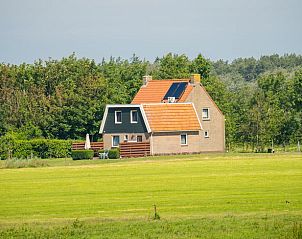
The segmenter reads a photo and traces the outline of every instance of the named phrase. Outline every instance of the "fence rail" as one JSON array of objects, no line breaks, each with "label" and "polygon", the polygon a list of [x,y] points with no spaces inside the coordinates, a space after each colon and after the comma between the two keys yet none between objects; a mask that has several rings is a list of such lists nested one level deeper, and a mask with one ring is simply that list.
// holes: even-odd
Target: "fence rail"
[{"label": "fence rail", "polygon": [[[103,142],[93,142],[89,143],[91,144],[91,150],[94,150],[95,152],[99,150],[103,149]],[[71,150],[80,150],[85,149],[85,142],[80,142],[76,143],[73,143],[71,148],[73,149]]]},{"label": "fence rail", "polygon": [[127,142],[123,142],[125,143],[120,143],[120,155],[122,158],[131,157],[141,157],[150,156],[150,143],[148,142]]}]

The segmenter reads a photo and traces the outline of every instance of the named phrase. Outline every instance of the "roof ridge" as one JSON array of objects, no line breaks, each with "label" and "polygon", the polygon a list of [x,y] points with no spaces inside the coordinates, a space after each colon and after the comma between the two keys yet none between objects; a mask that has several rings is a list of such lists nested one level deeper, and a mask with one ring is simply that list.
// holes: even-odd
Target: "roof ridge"
[{"label": "roof ridge", "polygon": [[161,102],[159,103],[142,103],[139,105],[184,105],[193,104],[193,102],[183,102],[177,103],[179,102],[173,103],[167,103]]},{"label": "roof ridge", "polygon": [[170,79],[153,79],[148,81],[148,82],[157,81],[190,81],[190,78],[172,78]]}]

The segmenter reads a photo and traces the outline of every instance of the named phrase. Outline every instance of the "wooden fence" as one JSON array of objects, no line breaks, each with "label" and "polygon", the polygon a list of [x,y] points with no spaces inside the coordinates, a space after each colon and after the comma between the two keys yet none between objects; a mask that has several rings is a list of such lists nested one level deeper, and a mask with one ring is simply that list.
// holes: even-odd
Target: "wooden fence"
[{"label": "wooden fence", "polygon": [[150,156],[150,143],[148,142],[123,142],[125,143],[120,143],[120,154],[121,158],[132,157],[141,157]]},{"label": "wooden fence", "polygon": [[78,143],[72,143],[72,145],[71,149],[74,150],[79,150],[84,149],[85,145],[85,142],[80,142]]},{"label": "wooden fence", "polygon": [[[91,145],[91,149],[95,151],[93,152],[96,152],[102,149],[103,149],[103,142],[92,142],[90,143]],[[72,146],[72,150],[81,150],[85,149],[85,142],[80,142],[78,143],[73,143]]]}]

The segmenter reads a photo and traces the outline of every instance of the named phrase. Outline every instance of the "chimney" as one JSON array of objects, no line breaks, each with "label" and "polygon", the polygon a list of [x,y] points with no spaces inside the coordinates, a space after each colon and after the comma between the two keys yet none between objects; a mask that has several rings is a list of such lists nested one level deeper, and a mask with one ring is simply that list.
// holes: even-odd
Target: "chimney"
[{"label": "chimney", "polygon": [[190,81],[190,83],[195,84],[200,84],[201,80],[201,78],[200,74],[191,74]]},{"label": "chimney", "polygon": [[143,86],[147,85],[147,84],[151,79],[152,81],[152,76],[146,75],[144,76],[143,77]]}]

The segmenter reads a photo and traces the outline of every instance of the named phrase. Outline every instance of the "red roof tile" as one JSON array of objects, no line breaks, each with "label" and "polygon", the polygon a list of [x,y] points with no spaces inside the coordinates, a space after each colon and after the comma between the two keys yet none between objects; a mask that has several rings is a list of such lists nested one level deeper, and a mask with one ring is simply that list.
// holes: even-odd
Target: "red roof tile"
[{"label": "red roof tile", "polygon": [[196,131],[201,130],[201,126],[196,112],[192,103],[162,103],[158,104],[143,104],[143,108],[145,112],[151,131],[155,132],[172,131]]}]

